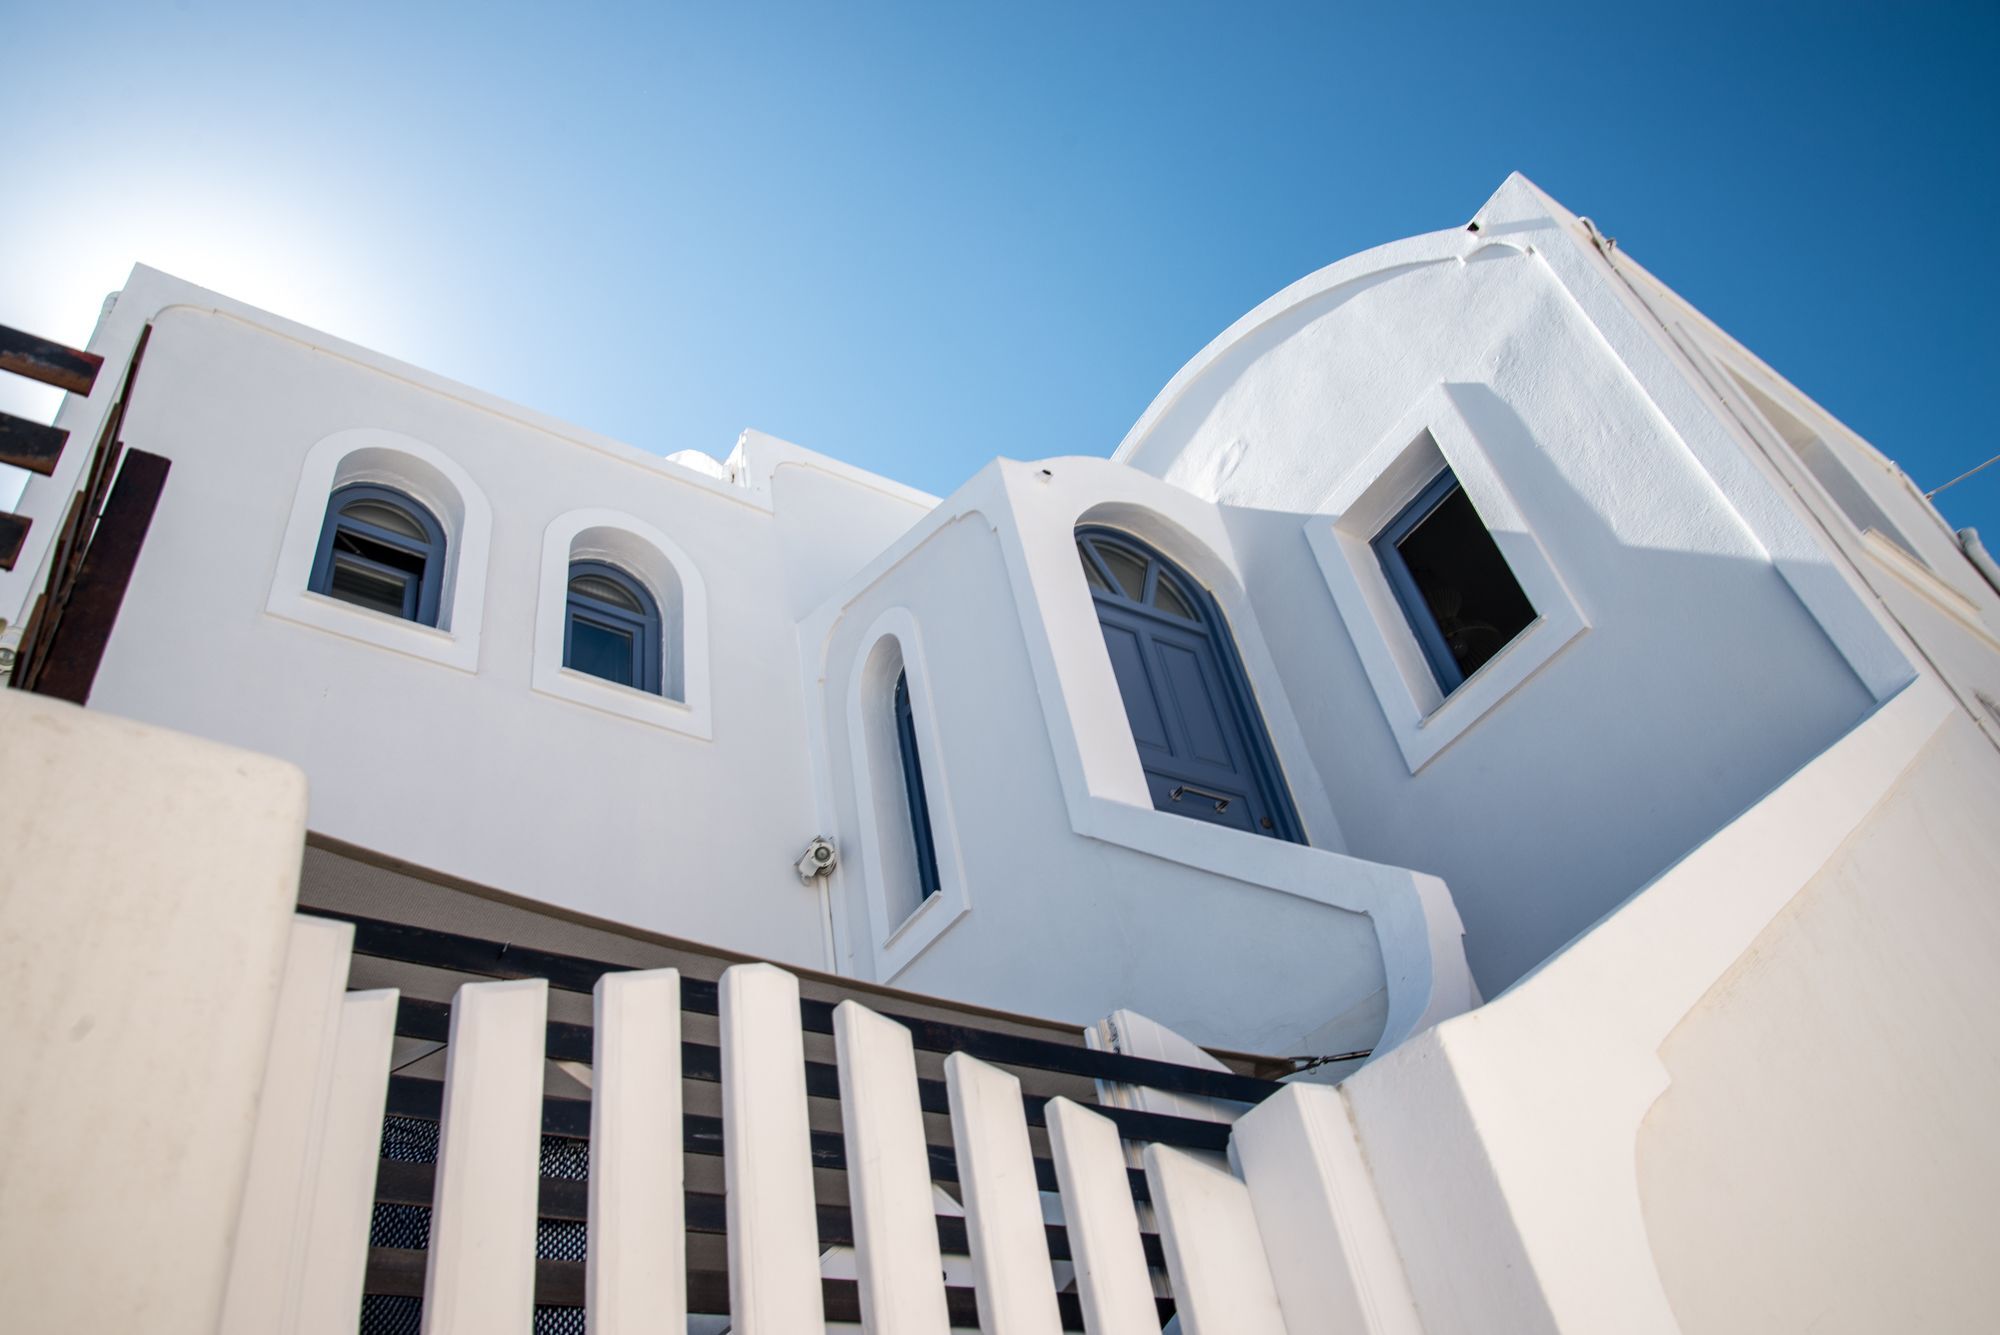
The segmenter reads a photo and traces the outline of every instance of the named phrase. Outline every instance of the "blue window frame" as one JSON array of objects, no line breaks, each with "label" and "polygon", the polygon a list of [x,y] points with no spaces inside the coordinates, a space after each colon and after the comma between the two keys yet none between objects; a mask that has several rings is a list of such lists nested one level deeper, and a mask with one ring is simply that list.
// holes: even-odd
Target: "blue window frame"
[{"label": "blue window frame", "polygon": [[1535,621],[1537,614],[1454,474],[1446,468],[1372,540],[1384,573],[1442,692],[1448,695]]},{"label": "blue window frame", "polygon": [[894,711],[905,788],[914,844],[919,885],[919,905],[941,889],[941,881],[919,754],[906,671],[898,675],[894,691]]},{"label": "blue window frame", "polygon": [[1077,548],[1153,804],[1159,811],[1302,844],[1306,840],[1226,619],[1210,592],[1157,552],[1130,534],[1097,525],[1076,529]]},{"label": "blue window frame", "polygon": [[661,620],[657,602],[649,591],[628,573],[603,561],[585,560],[570,563],[562,661],[565,667],[655,695],[661,693]]},{"label": "blue window frame", "polygon": [[428,626],[437,626],[446,551],[443,528],[427,508],[400,492],[374,484],[354,484],[335,490],[329,501],[307,589],[350,604]]}]

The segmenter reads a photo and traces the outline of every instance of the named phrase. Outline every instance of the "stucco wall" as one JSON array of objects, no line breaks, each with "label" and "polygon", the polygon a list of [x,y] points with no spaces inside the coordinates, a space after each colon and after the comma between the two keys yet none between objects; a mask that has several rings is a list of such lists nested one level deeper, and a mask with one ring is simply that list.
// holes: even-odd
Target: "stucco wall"
[{"label": "stucco wall", "polygon": [[1672,1083],[1645,1121],[1636,1151],[1646,1221],[1669,1298],[1685,1332],[1695,1333],[1989,1330],[2000,1299],[2000,1251],[1990,1219],[2000,1168],[1989,1124],[2000,1077],[2000,910],[1993,893],[2000,856],[2000,760],[1967,719],[1956,715],[1883,803],[1671,1035],[1661,1052]]},{"label": "stucco wall", "polygon": [[[1359,256],[1280,294],[1197,359],[1120,448],[1127,461],[1222,503],[1250,591],[1353,854],[1435,873],[1450,883],[1467,927],[1467,953],[1488,996],[1511,983],[1843,733],[1870,707],[1870,694],[1774,564],[1759,538],[1541,252],[1570,242],[1546,219],[1488,221],[1485,234],[1441,233]],[[1442,392],[1457,407],[1589,628],[1412,774],[1302,530],[1340,513],[1333,500],[1397,446],[1412,410]]]},{"label": "stucco wall", "polygon": [[[180,306],[158,317],[123,435],[129,444],[169,456],[173,471],[91,699],[93,706],[291,759],[313,776],[311,828],[399,858],[589,913],[803,965],[824,964],[818,897],[801,887],[790,866],[814,830],[788,583],[837,576],[923,512],[909,501],[789,466],[776,499],[797,542],[821,554],[810,566],[779,543],[770,500],[632,454],[589,448],[460,398],[222,314]],[[476,671],[464,671],[271,615],[265,608],[304,457],[317,441],[357,426],[397,432],[444,452],[483,490],[494,514]],[[705,584],[713,716],[708,739],[653,726],[530,689],[544,529],[564,512],[609,506],[641,518],[684,549]]]},{"label": "stucco wall", "polygon": [[[946,831],[939,857],[947,883],[962,876],[970,890],[966,913],[892,979],[896,986],[1085,1023],[1124,1005],[1200,1042],[1264,1051],[1296,1052],[1309,1034],[1351,1011],[1356,1045],[1371,1043],[1381,1028],[1382,959],[1374,928],[1366,917],[1085,837],[1073,829],[1050,744],[993,516],[975,511],[936,530],[897,569],[847,605],[826,650],[826,695],[835,703],[846,701],[869,634],[887,608],[904,608],[920,645],[921,673],[912,684],[934,711],[938,751],[924,758],[936,829]],[[841,873],[842,938],[864,977],[876,971],[879,944],[866,908],[868,846],[849,834]],[[828,709],[829,748],[843,777],[854,741],[845,708]],[[852,833],[876,817],[857,801],[858,784],[837,783],[839,826]],[[1235,834],[1253,852],[1264,840]]]}]

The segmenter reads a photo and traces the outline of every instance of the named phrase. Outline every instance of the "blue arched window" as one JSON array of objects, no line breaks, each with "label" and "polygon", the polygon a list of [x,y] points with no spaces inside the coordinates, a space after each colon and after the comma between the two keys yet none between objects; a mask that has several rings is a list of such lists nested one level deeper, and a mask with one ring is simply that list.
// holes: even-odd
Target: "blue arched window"
[{"label": "blue arched window", "polygon": [[905,788],[915,850],[920,904],[941,888],[937,855],[923,779],[906,671],[898,675],[894,692],[894,712]]},{"label": "blue arched window", "polygon": [[330,497],[308,585],[310,591],[362,607],[429,626],[437,626],[446,552],[444,529],[427,508],[398,491],[372,484],[353,484],[336,490]]},{"label": "blue arched window", "polygon": [[628,573],[603,561],[581,560],[570,564],[564,634],[563,666],[656,695],[661,692],[662,619],[654,596]]},{"label": "blue arched window", "polygon": [[1210,592],[1132,534],[1090,525],[1076,530],[1077,548],[1154,805],[1162,811],[1299,843],[1305,839],[1226,621]]}]

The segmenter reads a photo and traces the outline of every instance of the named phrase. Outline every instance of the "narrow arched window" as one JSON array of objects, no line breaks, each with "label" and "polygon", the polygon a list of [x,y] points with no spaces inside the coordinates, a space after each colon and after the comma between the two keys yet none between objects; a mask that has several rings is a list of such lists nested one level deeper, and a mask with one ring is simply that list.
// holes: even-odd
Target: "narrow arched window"
[{"label": "narrow arched window", "polygon": [[428,626],[437,626],[446,555],[444,530],[430,510],[401,492],[373,484],[353,484],[336,490],[330,497],[307,589],[347,603]]},{"label": "narrow arched window", "polygon": [[563,655],[564,667],[653,694],[660,694],[662,637],[659,605],[651,593],[630,574],[604,561],[586,560],[570,564]]},{"label": "narrow arched window", "polygon": [[894,713],[908,808],[916,856],[920,904],[942,887],[923,778],[906,671],[899,674],[894,688]]}]

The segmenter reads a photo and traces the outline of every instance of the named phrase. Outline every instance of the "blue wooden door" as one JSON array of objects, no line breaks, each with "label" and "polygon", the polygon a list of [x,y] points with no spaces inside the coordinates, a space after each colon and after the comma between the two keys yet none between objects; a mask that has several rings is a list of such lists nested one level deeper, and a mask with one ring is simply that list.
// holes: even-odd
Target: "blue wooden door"
[{"label": "blue wooden door", "polygon": [[1088,527],[1076,531],[1078,550],[1154,805],[1161,810],[1262,835],[1304,842],[1225,621],[1209,593],[1151,548],[1116,530]]}]

